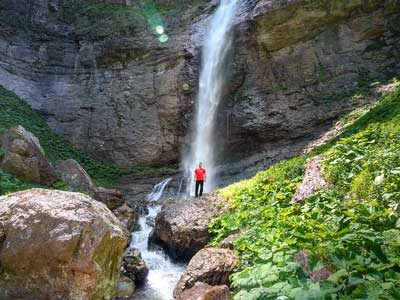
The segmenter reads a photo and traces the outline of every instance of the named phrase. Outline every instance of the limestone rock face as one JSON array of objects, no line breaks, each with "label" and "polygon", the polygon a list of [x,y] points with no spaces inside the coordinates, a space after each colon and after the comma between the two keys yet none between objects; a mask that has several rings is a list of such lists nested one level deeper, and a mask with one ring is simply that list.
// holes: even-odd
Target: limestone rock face
[{"label": "limestone rock face", "polygon": [[229,276],[236,266],[238,262],[237,258],[230,249],[204,248],[197,253],[190,261],[188,266],[178,282],[174,290],[174,297],[177,299],[185,299],[181,296],[184,291],[192,288],[196,282],[202,282],[212,286],[227,285],[229,282]]},{"label": "limestone rock face", "polygon": [[1,136],[0,141],[1,150],[5,153],[0,163],[0,166],[9,172],[15,175],[19,178],[25,181],[46,184],[50,184],[57,180],[57,177],[54,169],[50,162],[46,158],[44,152],[40,145],[39,140],[30,132],[21,126],[16,126],[8,130]]},{"label": "limestone rock face", "polygon": [[151,237],[151,241],[161,246],[174,258],[180,260],[189,260],[195,253],[201,249],[208,243],[210,236],[207,228],[212,219],[223,212],[223,208],[219,207],[221,199],[216,196],[213,195],[200,198],[167,201],[162,207],[155,220],[155,226]]},{"label": "limestone rock face", "polygon": [[[0,33],[0,83],[26,99],[34,108],[44,112],[50,126],[74,144],[100,159],[111,161],[123,167],[142,165],[162,165],[180,160],[180,150],[190,143],[187,137],[195,105],[201,59],[200,51],[208,23],[217,1],[203,1],[198,5],[189,0],[180,2],[179,8],[173,5],[174,1],[155,1],[157,8],[166,11],[160,18],[169,40],[161,44],[149,23],[145,13],[135,1],[112,0],[104,2],[127,11],[129,26],[118,28],[124,21],[123,17],[113,18],[113,9],[98,18],[104,23],[86,25],[85,20],[91,16],[91,1],[2,0],[0,6],[0,13],[3,21]],[[220,155],[236,162],[251,153],[263,153],[246,163],[245,167],[256,165],[262,168],[278,156],[312,138],[343,113],[363,102],[349,96],[356,90],[364,87],[369,78],[376,78],[383,74],[399,74],[400,67],[399,1],[321,0],[256,0],[241,2],[235,20],[233,46],[226,67],[228,76],[218,114],[215,133],[219,142]],[[64,17],[78,15],[77,21]],[[288,156],[297,154],[292,151]]]},{"label": "limestone rock face", "polygon": [[72,159],[66,159],[68,160],[60,161],[56,162],[55,167],[58,174],[61,179],[65,183],[74,191],[78,191],[87,192],[91,191],[95,189],[95,185],[93,181],[86,171],[81,167],[79,163]]},{"label": "limestone rock face", "polygon": [[200,282],[196,282],[192,288],[186,290],[179,295],[174,299],[179,300],[230,300],[230,295],[228,286],[224,285],[220,286],[211,286],[207,284]]},{"label": "limestone rock face", "polygon": [[116,283],[119,277],[119,268],[123,252],[127,242],[125,230],[113,214],[108,210],[106,206],[82,194],[52,190],[32,189],[0,197],[0,226],[2,234],[0,241],[0,298],[5,300],[12,299],[73,299],[81,300],[90,299],[113,299],[116,291]]}]

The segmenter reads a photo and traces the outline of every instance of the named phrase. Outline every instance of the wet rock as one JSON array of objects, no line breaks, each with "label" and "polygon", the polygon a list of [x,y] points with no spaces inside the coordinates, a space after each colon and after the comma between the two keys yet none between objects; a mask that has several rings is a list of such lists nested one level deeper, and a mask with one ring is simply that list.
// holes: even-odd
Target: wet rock
[{"label": "wet rock", "polygon": [[134,293],[135,289],[135,285],[133,281],[129,278],[125,276],[121,276],[118,281],[117,284],[117,297],[128,297],[132,295]]},{"label": "wet rock", "polygon": [[139,285],[144,283],[149,273],[149,269],[145,262],[142,258],[139,250],[132,248],[128,248],[125,252],[122,263],[121,272],[123,275],[128,277],[132,280]]},{"label": "wet rock", "polygon": [[90,192],[95,189],[95,184],[91,178],[83,168],[78,162],[72,159],[65,160],[56,162],[55,167],[58,174],[62,181],[66,184],[74,191]]},{"label": "wet rock", "polygon": [[125,203],[122,193],[118,190],[114,189],[107,189],[102,187],[98,187],[93,191],[92,196],[93,198],[103,203],[111,210],[113,210],[121,206]]},{"label": "wet rock", "polygon": [[189,260],[195,253],[201,249],[208,243],[210,236],[208,232],[208,225],[212,219],[224,211],[221,200],[217,195],[210,195],[200,198],[196,198],[181,200],[170,200],[165,202],[155,220],[155,226],[152,234],[150,240],[155,243],[161,246],[174,258],[180,260]]},{"label": "wet rock", "polygon": [[303,179],[300,185],[297,189],[292,199],[292,203],[296,203],[304,201],[308,197],[312,195],[317,191],[327,187],[328,183],[324,177],[322,173],[322,167],[323,157],[319,156],[315,156],[307,161],[305,169],[305,174]]},{"label": "wet rock", "polygon": [[115,215],[119,220],[124,227],[130,232],[131,232],[137,228],[137,224],[138,216],[134,209],[130,208],[125,202],[123,205],[113,210],[113,212]]},{"label": "wet rock", "polygon": [[227,285],[229,282],[229,276],[237,265],[238,260],[231,250],[227,249],[208,248],[204,248],[197,253],[190,261],[186,270],[181,277],[174,290],[174,297],[179,299],[183,292],[193,287],[196,282],[202,282],[213,286],[216,285]]},{"label": "wet rock", "polygon": [[1,150],[4,154],[0,162],[0,166],[24,181],[45,184],[51,184],[57,180],[56,172],[51,163],[46,158],[38,139],[30,132],[20,125],[9,129],[1,137],[0,144]]},{"label": "wet rock", "polygon": [[0,250],[0,299],[112,299],[116,292],[116,283],[119,277],[119,268],[123,253],[127,242],[125,230],[115,216],[108,210],[106,206],[82,194],[62,191],[39,189],[33,189],[0,197],[0,219],[5,237]]},{"label": "wet rock", "polygon": [[224,285],[212,286],[202,282],[196,282],[193,287],[184,291],[174,299],[179,300],[230,300],[230,294],[228,286]]}]

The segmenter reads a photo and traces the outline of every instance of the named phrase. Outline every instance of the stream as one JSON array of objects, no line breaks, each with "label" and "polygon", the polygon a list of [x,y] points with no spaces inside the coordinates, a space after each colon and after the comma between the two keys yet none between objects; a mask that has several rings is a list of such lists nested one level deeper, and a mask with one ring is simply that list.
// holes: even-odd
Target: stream
[{"label": "stream", "polygon": [[140,300],[173,300],[172,292],[181,274],[185,269],[185,264],[182,264],[173,262],[163,250],[158,248],[153,248],[149,249],[148,244],[148,239],[153,227],[153,221],[161,207],[159,204],[152,205],[150,204],[148,208],[149,213],[139,217],[140,230],[132,233],[132,238],[131,247],[133,247],[140,250],[142,257],[148,266],[149,268],[149,274],[146,282],[143,287],[138,287],[131,299]]},{"label": "stream", "polygon": [[[222,95],[222,88],[224,81],[224,62],[231,43],[231,30],[237,6],[239,0],[221,0],[210,21],[203,45],[202,67],[199,80],[199,93],[197,100],[194,134],[194,139],[191,145],[192,149],[183,159],[182,164],[185,170],[184,178],[189,178],[185,195],[193,195],[193,171],[199,162],[203,161],[208,170],[205,192],[211,192],[215,185],[214,139],[216,114]],[[148,206],[148,213],[139,218],[140,230],[132,233],[132,241],[131,246],[138,249],[149,268],[148,278],[144,286],[137,289],[132,299],[139,300],[173,300],[173,290],[181,274],[185,269],[185,265],[173,262],[160,248],[148,247],[148,240],[154,225],[154,220],[161,207],[159,201],[162,197],[163,192],[172,178],[168,178],[153,187],[153,191],[147,196]],[[177,198],[181,192],[183,179],[177,192]]]},{"label": "stream", "polygon": [[141,229],[132,233],[132,239],[130,247],[138,249],[141,253],[142,257],[149,268],[149,272],[147,280],[143,286],[139,286],[131,299],[138,300],[173,300],[173,290],[182,273],[185,271],[185,264],[173,262],[164,251],[156,246],[148,247],[148,240],[154,225],[154,220],[161,208],[161,204],[158,202],[162,197],[164,190],[168,185],[172,178],[167,178],[155,186],[151,192],[147,197],[148,204],[147,206],[148,212],[141,215],[138,221]]}]

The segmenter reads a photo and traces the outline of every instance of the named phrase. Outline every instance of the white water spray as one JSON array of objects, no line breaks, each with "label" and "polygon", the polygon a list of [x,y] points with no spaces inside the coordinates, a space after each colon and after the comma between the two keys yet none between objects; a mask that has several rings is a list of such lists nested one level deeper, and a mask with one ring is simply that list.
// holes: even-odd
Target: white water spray
[{"label": "white water spray", "polygon": [[202,66],[199,83],[199,93],[197,102],[195,122],[194,139],[189,155],[183,159],[183,164],[185,171],[185,176],[189,176],[188,191],[190,195],[194,194],[193,185],[194,177],[193,173],[199,162],[202,162],[207,172],[207,178],[204,189],[206,193],[212,191],[215,186],[215,182],[214,139],[216,114],[219,102],[220,102],[224,77],[222,68],[224,60],[231,44],[230,31],[232,27],[238,0],[221,0],[220,4],[213,16],[207,32],[203,47]]},{"label": "white water spray", "polygon": [[147,195],[147,200],[150,201],[158,201],[161,197],[163,193],[164,190],[172,179],[173,178],[168,178],[159,183],[154,186],[153,189],[150,194]]}]

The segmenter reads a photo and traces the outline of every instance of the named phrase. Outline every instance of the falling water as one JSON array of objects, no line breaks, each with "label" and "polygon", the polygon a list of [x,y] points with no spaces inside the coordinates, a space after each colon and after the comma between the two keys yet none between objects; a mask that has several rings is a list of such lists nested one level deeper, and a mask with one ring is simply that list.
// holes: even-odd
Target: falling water
[{"label": "falling water", "polygon": [[238,0],[221,0],[220,4],[213,16],[207,32],[203,47],[202,66],[199,83],[199,93],[197,101],[194,137],[191,150],[189,155],[183,159],[183,163],[185,170],[185,176],[189,176],[190,181],[188,187],[191,195],[193,195],[193,171],[198,163],[202,162],[207,171],[207,180],[205,184],[205,192],[210,192],[215,186],[214,137],[216,112],[220,101],[224,77],[222,68],[224,60],[231,44],[230,31],[232,27]]},{"label": "falling water", "polygon": [[154,186],[152,191],[151,193],[147,195],[147,200],[150,201],[158,201],[161,197],[164,190],[172,179],[173,178],[168,178],[159,183]]}]

